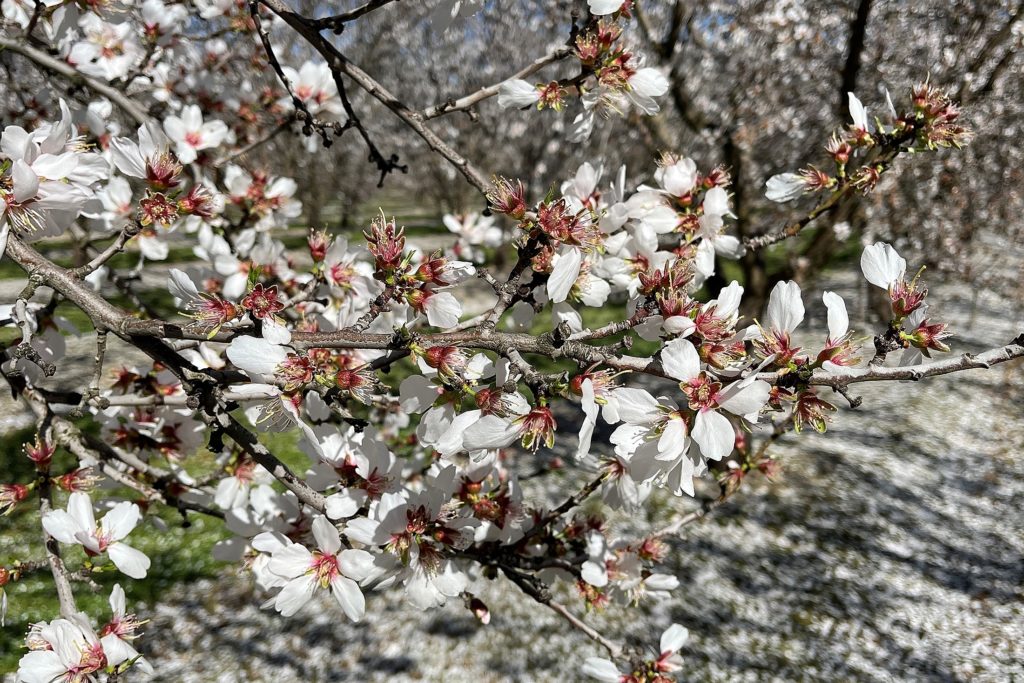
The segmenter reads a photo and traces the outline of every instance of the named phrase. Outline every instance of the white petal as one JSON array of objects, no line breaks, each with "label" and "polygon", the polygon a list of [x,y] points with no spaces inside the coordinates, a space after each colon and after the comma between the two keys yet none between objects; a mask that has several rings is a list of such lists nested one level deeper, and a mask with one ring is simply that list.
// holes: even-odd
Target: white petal
[{"label": "white petal", "polygon": [[243,336],[235,339],[230,343],[226,351],[228,357],[234,365],[247,372],[265,375],[273,375],[277,367],[287,359],[287,353],[285,349],[264,339],[248,336]]},{"label": "white petal", "polygon": [[282,345],[288,344],[291,340],[291,334],[287,326],[270,317],[263,320],[262,331],[262,335],[265,340],[273,344]]},{"label": "white petal", "polygon": [[580,432],[576,458],[581,459],[589,454],[594,430],[599,410],[595,398],[592,379],[587,378],[582,385],[582,407],[585,417]]},{"label": "white petal", "polygon": [[791,332],[803,321],[805,310],[802,302],[800,286],[796,282],[790,281],[778,282],[771,292],[764,323],[766,329],[787,332]]},{"label": "white petal", "polygon": [[582,255],[580,249],[568,248],[555,259],[553,269],[547,283],[547,292],[550,299],[553,303],[561,303],[566,299],[579,274],[582,261]]},{"label": "white petal", "polygon": [[408,377],[400,384],[400,404],[401,410],[407,413],[422,413],[431,407],[438,397],[438,387],[425,376],[417,374]]},{"label": "white petal", "polygon": [[715,317],[722,319],[730,319],[738,310],[744,289],[738,282],[732,281],[729,285],[720,291],[716,302]]},{"label": "white petal", "polygon": [[663,368],[668,375],[680,381],[687,381],[697,376],[700,372],[700,360],[699,355],[692,343],[682,338],[677,338],[666,344],[661,353],[661,359]]},{"label": "white petal", "polygon": [[705,215],[720,216],[728,215],[730,213],[729,208],[728,194],[725,189],[718,187],[714,187],[707,191],[702,205],[704,210]]},{"label": "white petal", "polygon": [[352,580],[339,575],[331,583],[332,593],[346,615],[353,621],[358,621],[365,615],[365,599],[358,585]]},{"label": "white petal", "polygon": [[653,423],[661,414],[658,401],[649,393],[642,389],[630,387],[624,387],[613,390],[613,394],[616,400],[618,417],[626,423],[640,425]]},{"label": "white petal", "polygon": [[293,579],[286,584],[275,598],[273,604],[276,610],[286,617],[294,615],[311,599],[317,585],[311,575],[304,575]]},{"label": "white petal", "polygon": [[701,453],[707,458],[714,460],[720,460],[732,451],[735,443],[735,433],[731,423],[725,416],[714,410],[708,410],[697,413],[691,438],[700,446]]},{"label": "white petal", "polygon": [[107,552],[114,565],[123,573],[131,578],[140,579],[145,578],[151,563],[149,558],[142,552],[122,542],[116,542],[107,547]]},{"label": "white petal", "polygon": [[858,98],[851,92],[848,93],[850,115],[856,128],[864,130],[868,130],[868,119],[867,110]]},{"label": "white petal", "polygon": [[462,311],[461,303],[449,292],[435,292],[426,300],[425,309],[428,321],[430,325],[444,329],[454,327],[458,324]]},{"label": "white petal", "polygon": [[806,192],[807,188],[807,184],[803,178],[797,174],[788,172],[772,176],[766,183],[766,198],[774,202],[782,203],[791,201],[797,198]]},{"label": "white petal", "polygon": [[638,70],[629,80],[630,87],[638,93],[650,97],[657,97],[665,94],[669,87],[669,82],[665,75],[658,69],[647,67]]},{"label": "white petal", "polygon": [[906,271],[906,261],[896,251],[892,246],[886,243],[879,242],[864,248],[861,259],[861,268],[865,277],[870,283],[887,290],[891,283],[900,279]]},{"label": "white petal", "polygon": [[468,451],[485,449],[500,448],[508,446],[518,438],[521,432],[520,427],[505,420],[495,415],[486,415],[463,432],[463,448]]},{"label": "white petal", "polygon": [[120,137],[113,137],[110,142],[110,151],[115,166],[122,173],[128,176],[138,178],[146,178],[145,162],[138,146],[128,138]]},{"label": "white petal", "polygon": [[48,534],[60,542],[69,544],[78,543],[76,533],[81,530],[76,520],[64,510],[52,510],[42,517],[42,525]]},{"label": "white petal", "polygon": [[327,497],[325,501],[325,511],[328,517],[332,519],[346,519],[356,514],[360,507],[360,502],[345,492],[338,492]]},{"label": "white petal", "polygon": [[[735,383],[726,388],[718,402],[721,407],[734,414],[742,416],[759,412],[768,401],[772,385],[762,380],[757,380],[741,387],[739,382]],[[732,387],[738,387],[734,391]]]},{"label": "white petal", "polygon": [[681,337],[689,336],[696,328],[695,322],[687,316],[678,316],[671,316],[663,321],[662,326],[667,333]]},{"label": "white petal", "polygon": [[53,650],[38,650],[29,652],[19,659],[17,681],[25,683],[51,683],[65,678],[68,673],[68,668],[62,661],[60,656]]},{"label": "white petal", "polygon": [[622,0],[588,0],[588,6],[590,13],[596,16],[602,16],[614,13],[620,9],[623,3]]},{"label": "white petal", "polygon": [[464,449],[464,435],[467,429],[478,422],[481,418],[481,410],[472,410],[455,416],[446,430],[433,444],[435,451],[443,456],[452,456]]},{"label": "white petal", "polygon": [[678,197],[682,197],[690,192],[696,183],[697,169],[695,161],[689,158],[684,158],[655,172],[655,177],[665,190]]},{"label": "white petal", "polygon": [[91,500],[87,494],[83,492],[75,492],[70,495],[68,500],[67,511],[75,520],[81,530],[91,531],[95,530],[96,526]]},{"label": "white petal", "polygon": [[540,98],[540,94],[537,88],[533,85],[521,79],[514,79],[503,82],[499,88],[497,100],[500,107],[507,108],[520,108],[537,102]]},{"label": "white petal", "polygon": [[16,202],[25,202],[35,197],[39,188],[39,178],[29,165],[19,158],[13,164],[11,169],[13,185],[13,195]]},{"label": "white petal", "polygon": [[678,652],[686,642],[689,636],[688,630],[683,626],[673,623],[662,635],[660,641],[660,653],[673,652]]},{"label": "white petal", "polygon": [[849,319],[847,309],[844,301],[842,297],[835,293],[830,291],[825,291],[822,298],[827,308],[827,315],[829,334],[829,339],[835,341],[840,339],[848,332],[849,324]]},{"label": "white petal", "polygon": [[373,573],[376,569],[373,555],[366,551],[357,549],[348,549],[341,552],[339,556],[339,566],[342,572],[348,577],[357,581],[362,581]]},{"label": "white petal", "polygon": [[[581,669],[582,673],[602,683],[618,683],[623,676],[618,670],[613,662],[602,658],[594,657],[589,657],[585,661]],[[591,0],[592,3],[596,0]]]},{"label": "white petal", "polygon": [[119,584],[115,584],[109,597],[109,602],[113,614],[117,616],[123,616],[126,611],[126,602],[124,590]]},{"label": "white petal", "polygon": [[335,555],[341,547],[340,537],[337,529],[325,516],[318,516],[313,520],[312,527],[312,532],[320,550],[326,554]]},{"label": "white petal", "polygon": [[142,517],[139,507],[133,503],[121,502],[112,508],[102,519],[100,525],[105,533],[109,534],[112,540],[122,540],[138,524]]},{"label": "white petal", "polygon": [[608,584],[608,576],[605,567],[597,562],[593,561],[585,561],[581,568],[581,578],[588,584],[599,588]]}]

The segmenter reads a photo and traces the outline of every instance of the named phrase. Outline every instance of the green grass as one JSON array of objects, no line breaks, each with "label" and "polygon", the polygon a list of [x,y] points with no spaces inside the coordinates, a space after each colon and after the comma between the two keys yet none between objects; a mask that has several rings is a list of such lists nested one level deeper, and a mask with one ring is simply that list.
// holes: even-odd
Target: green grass
[{"label": "green grass", "polygon": [[[148,555],[153,563],[144,580],[134,580],[122,575],[106,562],[108,569],[93,575],[100,591],[94,593],[86,583],[74,583],[77,607],[89,615],[95,626],[101,626],[109,616],[108,596],[114,584],[119,583],[126,593],[129,610],[137,610],[143,618],[164,595],[186,592],[195,581],[216,576],[230,565],[213,560],[212,551],[215,542],[230,536],[220,520],[191,512],[185,521],[176,510],[160,505],[150,505],[143,521],[125,541]],[[0,630],[0,674],[14,671],[24,651],[23,640],[30,624],[59,617],[59,607],[49,572],[44,569],[6,586],[9,604],[6,626]],[[0,566],[10,567],[15,560],[34,561],[44,557],[37,498],[32,496],[9,516],[0,518]],[[35,438],[32,428],[6,434],[0,441],[0,481],[26,483],[34,477],[31,464],[21,452],[22,444]],[[289,466],[301,471],[307,467],[308,459],[297,447],[297,437],[294,433],[263,434],[260,439]],[[195,476],[211,471],[215,460],[209,452],[202,450],[184,462],[185,469]],[[79,546],[62,545],[61,550],[68,568],[79,569],[87,558]],[[135,500],[138,494],[125,487],[93,493],[94,501],[116,498]],[[73,457],[59,449],[54,457],[53,472],[65,472],[75,465]],[[55,507],[66,507],[67,494],[59,491],[55,496]],[[79,422],[81,429],[96,432],[97,426],[87,418]]]}]

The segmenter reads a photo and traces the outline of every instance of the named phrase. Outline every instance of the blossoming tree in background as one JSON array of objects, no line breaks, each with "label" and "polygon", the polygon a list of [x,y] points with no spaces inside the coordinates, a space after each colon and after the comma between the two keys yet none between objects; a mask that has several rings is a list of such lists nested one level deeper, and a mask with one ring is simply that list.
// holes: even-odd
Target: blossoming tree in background
[{"label": "blossoming tree in background", "polygon": [[[418,609],[462,602],[486,624],[490,611],[472,591],[483,580],[508,580],[605,651],[580,663],[598,681],[666,681],[685,668],[686,629],[669,623],[655,648],[635,649],[586,623],[590,609],[629,609],[677,589],[678,579],[659,570],[670,536],[735,495],[746,477],[778,473],[772,444],[788,431],[826,430],[838,396],[856,408],[858,382],[918,379],[1001,363],[1024,355],[1021,337],[977,355],[953,354],[940,302],[929,302],[920,267],[883,242],[870,243],[859,258],[863,276],[887,296],[886,324],[878,330],[851,330],[846,302],[834,292],[811,293],[827,307],[828,337],[797,342],[806,297],[797,281],[779,280],[755,315],[743,316],[745,284],[724,279],[720,264],[789,243],[883,185],[907,159],[920,166],[953,156],[972,136],[954,99],[936,81],[909,82],[877,99],[844,92],[844,114],[805,165],[771,176],[762,191],[770,202],[792,203],[787,221],[759,234],[735,235],[738,196],[762,190],[737,184],[736,170],[663,147],[633,179],[624,166],[602,164],[616,119],[638,127],[654,122],[678,75],[657,60],[674,56],[666,45],[641,54],[662,19],[671,37],[683,19],[628,2],[590,0],[563,11],[564,36],[546,54],[526,55],[491,83],[422,107],[347,54],[352,37],[393,3],[375,0],[335,15],[274,0],[117,3],[4,0],[1,45],[11,75],[3,94],[8,115],[0,142],[0,252],[24,271],[28,283],[1,315],[11,333],[1,369],[11,389],[36,415],[38,438],[24,448],[36,475],[0,487],[4,512],[35,506],[47,542],[0,572],[0,586],[36,571],[50,571],[62,612],[28,632],[19,681],[110,680],[160,670],[118,585],[110,599],[112,617],[78,611],[72,582],[105,569],[142,580],[153,562],[130,544],[132,531],[156,505],[223,519],[233,536],[216,547],[216,557],[246,566],[270,608],[286,616],[331,599],[355,622],[373,612],[373,591],[400,591]],[[385,184],[411,169],[376,123],[385,117],[439,161],[470,198],[443,222],[444,247],[422,251],[385,212],[347,236],[310,225],[300,258],[284,242],[303,209],[283,164],[255,163],[261,148],[286,138],[309,167],[339,147],[360,160],[359,186]],[[450,139],[444,121],[479,113],[493,99],[490,117],[529,111],[533,131],[593,156],[547,187],[500,173],[481,153],[471,158]],[[621,536],[613,523],[620,512],[635,513],[657,495],[687,498],[714,490],[699,509],[667,518],[641,536]],[[57,389],[67,334],[95,337],[95,358],[84,386]],[[193,256],[187,265],[167,268],[158,302],[132,288],[140,273],[183,247]],[[521,479],[571,470],[556,501],[525,495]],[[289,468],[259,435],[285,431],[309,458],[303,467]],[[434,32],[480,8],[469,1],[433,5]],[[131,346],[146,361],[125,367],[108,350]],[[88,558],[82,567],[67,566],[61,552],[80,545]],[[85,315],[90,329],[78,329],[60,313],[70,305]],[[58,447],[73,457],[70,470],[54,465]],[[73,244],[72,264],[56,254]],[[468,307],[481,287],[485,305]],[[124,268],[127,249],[139,260]]]}]

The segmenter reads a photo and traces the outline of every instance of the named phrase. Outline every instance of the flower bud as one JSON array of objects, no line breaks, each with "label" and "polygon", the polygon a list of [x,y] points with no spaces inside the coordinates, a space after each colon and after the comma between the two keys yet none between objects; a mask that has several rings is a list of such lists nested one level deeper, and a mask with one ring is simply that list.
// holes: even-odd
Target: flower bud
[{"label": "flower bud", "polygon": [[327,252],[331,245],[332,239],[325,230],[321,231],[311,231],[307,237],[307,242],[312,259],[316,263],[321,263],[325,258]]}]

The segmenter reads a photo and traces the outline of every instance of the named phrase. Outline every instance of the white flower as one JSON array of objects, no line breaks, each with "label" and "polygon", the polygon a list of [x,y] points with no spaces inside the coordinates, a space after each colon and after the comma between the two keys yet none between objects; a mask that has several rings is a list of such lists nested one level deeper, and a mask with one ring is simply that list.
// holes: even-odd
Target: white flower
[{"label": "white flower", "polygon": [[700,358],[694,346],[685,339],[679,338],[668,343],[662,350],[662,365],[667,375],[679,380],[690,401],[690,408],[696,411],[691,437],[698,445],[705,458],[720,460],[734,449],[735,431],[730,421],[717,410],[720,408],[739,416],[756,419],[756,415],[768,400],[771,387],[767,382],[752,379],[736,381],[724,388],[713,378],[700,371]]},{"label": "white flower", "polygon": [[106,634],[101,641],[107,657],[109,661],[129,661],[134,660],[136,666],[145,673],[150,674],[154,673],[153,667],[146,659],[141,657],[136,649],[130,644],[137,636],[136,631],[142,622],[138,621],[133,614],[127,613],[125,592],[119,584],[115,584],[109,597],[109,602],[112,612],[111,618],[101,632]]},{"label": "white flower", "polygon": [[110,143],[110,152],[115,166],[124,174],[135,178],[148,179],[151,170],[164,170],[170,173],[180,169],[169,155],[170,142],[156,122],[148,122],[137,129],[138,143],[124,137],[113,137]]},{"label": "white flower", "polygon": [[463,215],[445,214],[442,220],[449,231],[456,234],[469,245],[493,247],[500,246],[503,241],[503,234],[501,228],[495,225],[495,216],[483,216],[478,213],[471,212]]},{"label": "white flower", "polygon": [[22,238],[33,240],[59,234],[68,228],[83,210],[98,213],[102,207],[96,196],[95,185],[108,176],[108,163],[98,154],[82,152],[67,104],[60,100],[61,120],[56,123],[44,123],[30,133],[18,126],[7,126],[0,136],[0,152],[7,161],[0,179],[0,241],[4,244],[11,228]]},{"label": "white flower", "polygon": [[695,186],[698,174],[696,162],[689,158],[681,158],[675,162],[659,168],[655,171],[654,178],[671,196],[682,197],[690,193]]},{"label": "white flower", "polygon": [[871,284],[886,289],[904,277],[907,265],[906,260],[901,257],[890,244],[879,242],[864,248],[860,262],[862,271],[865,277]]},{"label": "white flower", "polygon": [[178,159],[183,163],[188,164],[196,160],[199,151],[217,147],[224,142],[229,132],[226,124],[222,121],[216,120],[204,122],[201,110],[197,105],[189,105],[182,109],[181,116],[168,116],[164,121],[163,127],[166,134],[175,145]]},{"label": "white flower", "polygon": [[364,550],[348,549],[342,551],[339,532],[326,517],[318,516],[312,522],[312,531],[318,547],[312,552],[303,545],[290,542],[274,551],[268,566],[270,572],[285,580],[282,590],[269,603],[284,616],[292,616],[311,599],[318,590],[329,589],[347,616],[353,621],[359,621],[365,613],[365,601],[357,582],[370,575],[373,565],[373,556]]},{"label": "white flower", "polygon": [[150,566],[150,560],[146,555],[121,541],[134,529],[141,519],[141,513],[137,505],[127,502],[117,503],[97,524],[94,515],[90,498],[86,493],[76,492],[70,495],[67,510],[53,510],[44,515],[42,523],[48,534],[62,543],[79,544],[93,554],[106,552],[116,567],[123,573],[132,578],[140,579],[145,577]]},{"label": "white flower", "polygon": [[148,34],[156,36],[161,43],[167,42],[168,38],[175,33],[177,33],[188,18],[188,12],[185,7],[178,5],[166,5],[160,0],[147,0],[142,4],[141,13],[142,22]]},{"label": "white flower", "polygon": [[104,671],[109,666],[115,667],[126,661],[129,648],[124,648],[116,635],[110,634],[99,638],[84,615],[80,613],[69,619],[58,619],[48,623],[34,624],[26,639],[30,651],[20,659],[16,679],[21,683],[53,683],[58,680],[77,683],[98,680],[94,674]]},{"label": "white flower", "polygon": [[[299,71],[284,65],[283,70],[291,84],[292,93],[304,104],[311,114],[323,120],[343,123],[348,119],[337,90],[337,86],[329,66],[323,62],[306,61]],[[289,110],[293,108],[294,104],[291,97],[285,97],[278,101],[282,107]]]},{"label": "white flower", "polygon": [[498,105],[504,108],[519,108],[536,103],[540,98],[540,91],[533,85],[521,79],[513,79],[503,82],[500,87],[497,99]]},{"label": "white flower", "polygon": [[132,37],[135,26],[132,22],[126,21],[115,24],[105,22],[97,14],[87,13],[78,21],[85,39],[74,44],[67,56],[67,61],[83,73],[108,80],[124,78],[143,56],[142,49]]}]

